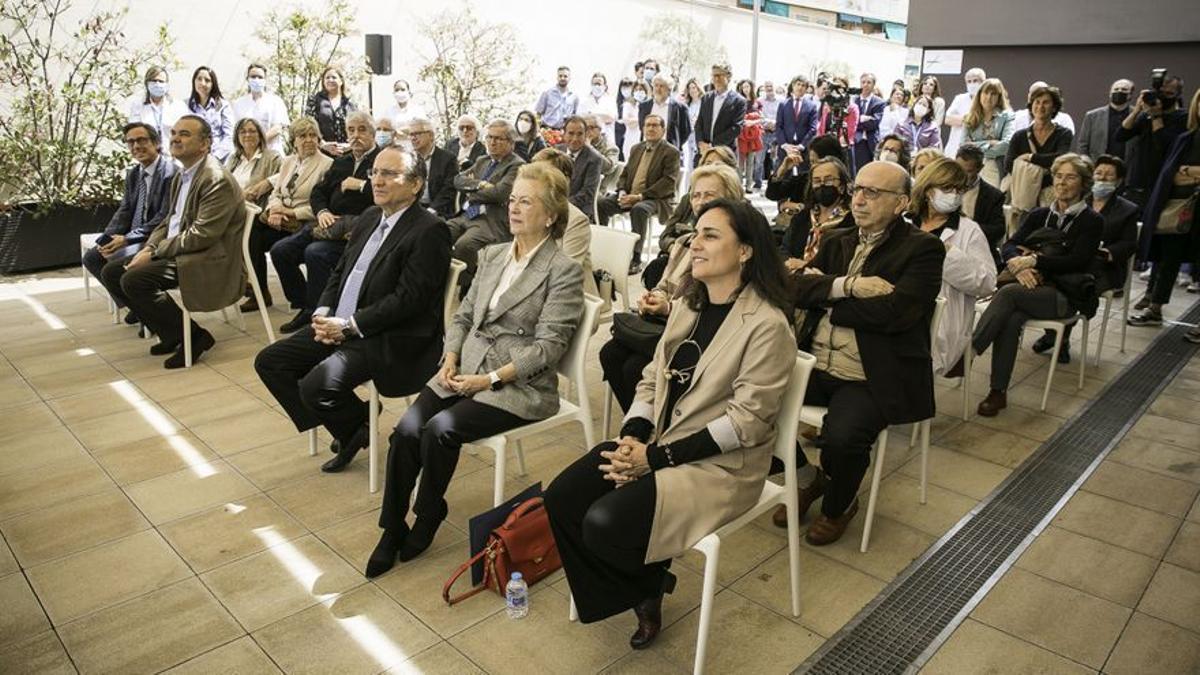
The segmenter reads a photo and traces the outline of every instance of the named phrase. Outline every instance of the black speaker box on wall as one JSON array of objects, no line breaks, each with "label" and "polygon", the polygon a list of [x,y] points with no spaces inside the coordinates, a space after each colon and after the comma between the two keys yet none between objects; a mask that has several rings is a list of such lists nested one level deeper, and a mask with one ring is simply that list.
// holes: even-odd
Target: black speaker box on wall
[{"label": "black speaker box on wall", "polygon": [[365,34],[365,53],[372,71],[375,75],[390,75],[392,71],[392,60],[391,35],[377,34]]}]

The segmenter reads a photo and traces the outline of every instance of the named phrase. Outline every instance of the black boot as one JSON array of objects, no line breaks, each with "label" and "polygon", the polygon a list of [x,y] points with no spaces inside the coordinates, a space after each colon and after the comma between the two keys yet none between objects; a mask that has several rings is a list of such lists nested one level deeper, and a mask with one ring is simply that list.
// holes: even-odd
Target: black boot
[{"label": "black boot", "polygon": [[654,641],[661,630],[662,624],[662,603],[664,595],[673,592],[676,582],[676,576],[666,571],[661,591],[644,600],[633,608],[638,620],[638,627],[630,639],[630,646],[634,649],[638,650],[646,648]]},{"label": "black boot", "polygon": [[374,578],[383,574],[393,567],[398,553],[409,533],[408,525],[404,525],[399,529],[385,529],[379,542],[370,556],[364,573],[367,578]]},{"label": "black boot", "polygon": [[399,552],[399,561],[406,562],[413,559],[429,548],[433,541],[437,531],[448,514],[448,507],[443,499],[438,513],[423,516],[419,515],[404,542]]}]

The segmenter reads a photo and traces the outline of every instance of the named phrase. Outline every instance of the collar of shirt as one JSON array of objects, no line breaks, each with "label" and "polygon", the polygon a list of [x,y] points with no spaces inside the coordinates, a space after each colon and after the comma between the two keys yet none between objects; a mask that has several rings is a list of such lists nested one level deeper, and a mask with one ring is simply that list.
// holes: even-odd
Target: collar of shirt
[{"label": "collar of shirt", "polygon": [[858,232],[858,236],[860,244],[866,246],[870,246],[876,244],[884,235],[887,231],[887,227],[874,232],[868,232],[860,227]]},{"label": "collar of shirt", "polygon": [[384,225],[388,231],[395,226],[408,208],[406,205],[394,213],[390,216],[381,213],[381,218],[380,225]]},{"label": "collar of shirt", "polygon": [[155,160],[148,165],[141,167],[141,174],[144,180],[151,181],[160,164],[163,160],[162,155],[159,155]]},{"label": "collar of shirt", "polygon": [[524,270],[535,255],[550,237],[547,235],[536,245],[531,250],[527,252],[525,256],[519,260],[516,259],[516,253],[517,241],[514,240],[509,250],[506,260],[508,265],[515,264],[518,271]]},{"label": "collar of shirt", "polygon": [[196,161],[191,167],[183,167],[181,170],[181,182],[189,183],[203,164],[207,156],[205,156]]},{"label": "collar of shirt", "polygon": [[1071,205],[1064,211],[1058,211],[1057,200],[1051,203],[1050,207],[1051,213],[1060,220],[1066,217],[1071,217],[1077,215],[1088,205],[1086,199],[1079,199],[1081,200]]}]

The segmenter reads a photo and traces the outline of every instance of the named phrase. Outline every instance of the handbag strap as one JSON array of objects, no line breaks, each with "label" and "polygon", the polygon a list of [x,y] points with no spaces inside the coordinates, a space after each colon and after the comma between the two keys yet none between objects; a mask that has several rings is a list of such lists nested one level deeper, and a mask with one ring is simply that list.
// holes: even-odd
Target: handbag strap
[{"label": "handbag strap", "polygon": [[451,606],[466,599],[470,598],[488,588],[487,579],[489,575],[487,566],[485,566],[485,578],[483,583],[466,592],[453,597],[450,596],[450,590],[459,577],[463,574],[492,550],[493,546],[489,545],[457,568],[451,577],[445,582],[442,593],[443,600]]}]

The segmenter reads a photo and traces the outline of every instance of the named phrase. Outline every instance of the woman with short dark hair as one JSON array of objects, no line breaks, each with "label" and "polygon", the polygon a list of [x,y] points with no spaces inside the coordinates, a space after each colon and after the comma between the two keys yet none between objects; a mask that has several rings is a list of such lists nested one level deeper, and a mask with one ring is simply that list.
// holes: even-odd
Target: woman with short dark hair
[{"label": "woman with short dark hair", "polygon": [[1030,94],[1028,106],[1032,120],[1031,125],[1014,133],[1010,140],[1005,158],[1004,174],[1011,174],[1016,159],[1024,159],[1047,170],[1043,177],[1041,185],[1043,190],[1052,186],[1053,179],[1049,170],[1059,157],[1070,152],[1073,136],[1073,131],[1052,121],[1063,106],[1063,98],[1058,88],[1050,86],[1042,86],[1034,89]]},{"label": "woman with short dark hair", "polygon": [[233,145],[233,130],[232,109],[228,101],[223,97],[215,71],[206,66],[200,66],[193,71],[191,93],[186,104],[190,112],[205,118],[209,125],[212,133],[212,144],[210,154],[223,163],[232,151]]}]

